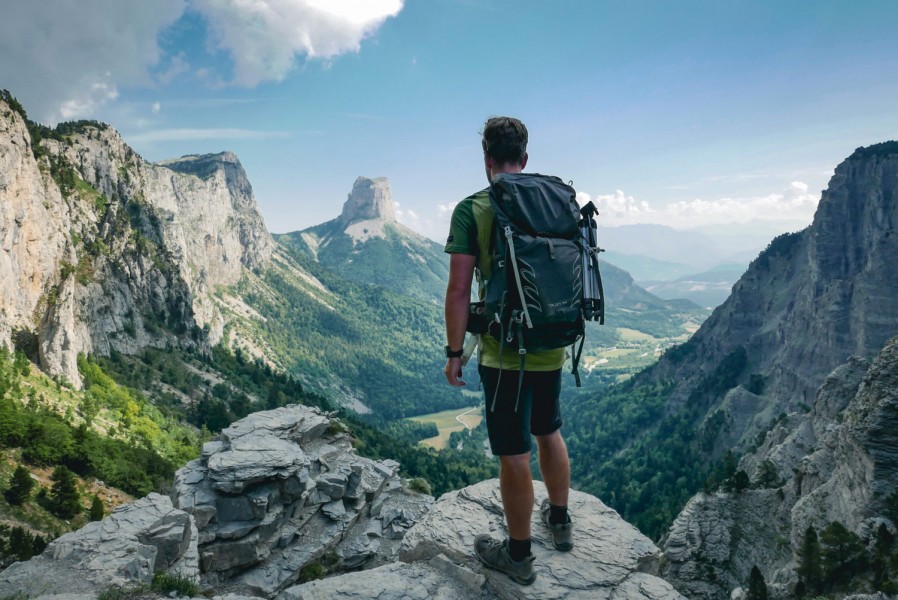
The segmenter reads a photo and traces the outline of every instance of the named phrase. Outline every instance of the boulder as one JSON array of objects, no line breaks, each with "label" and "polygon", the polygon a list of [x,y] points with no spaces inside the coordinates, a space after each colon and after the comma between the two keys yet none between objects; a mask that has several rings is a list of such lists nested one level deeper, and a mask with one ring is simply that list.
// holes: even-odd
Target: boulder
[{"label": "boulder", "polygon": [[102,521],[92,522],[77,531],[62,536],[53,541],[41,555],[26,562],[15,563],[0,574],[0,597],[17,595],[34,596],[57,594],[94,594],[115,585],[124,586],[150,583],[155,572],[167,572],[198,581],[196,529],[190,515],[173,507],[169,498],[158,494],[151,494],[145,498],[117,509]]}]

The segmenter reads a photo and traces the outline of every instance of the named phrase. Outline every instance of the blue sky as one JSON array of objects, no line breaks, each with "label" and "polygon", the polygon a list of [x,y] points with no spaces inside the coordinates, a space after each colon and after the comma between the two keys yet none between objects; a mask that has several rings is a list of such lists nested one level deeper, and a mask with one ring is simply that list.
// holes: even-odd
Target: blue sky
[{"label": "blue sky", "polygon": [[357,175],[389,177],[403,222],[436,239],[442,238],[453,203],[485,185],[478,131],[485,118],[499,113],[521,117],[531,130],[529,170],[557,174],[600,203],[606,224],[661,223],[680,228],[700,226],[741,232],[794,230],[807,224],[834,166],[858,146],[898,138],[898,1],[767,1],[301,0],[160,0],[152,3],[94,0],[17,3],[7,0],[0,29],[0,87],[9,87],[35,119],[94,118],[110,122],[141,155],[153,161],[185,154],[234,150],[245,166],[270,229],[278,233],[302,228],[336,217]]}]

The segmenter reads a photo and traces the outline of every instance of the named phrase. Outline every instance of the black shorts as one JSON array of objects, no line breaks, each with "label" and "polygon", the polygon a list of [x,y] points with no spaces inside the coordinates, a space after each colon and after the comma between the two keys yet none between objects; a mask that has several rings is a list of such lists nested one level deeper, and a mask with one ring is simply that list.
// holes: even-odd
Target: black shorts
[{"label": "black shorts", "polygon": [[[531,434],[538,436],[552,434],[564,424],[560,413],[559,401],[561,386],[561,369],[545,372],[525,371],[519,397],[518,396],[519,372],[515,370],[503,370],[500,377],[500,370],[480,365],[479,371],[485,395],[487,428],[492,452],[496,456],[525,454],[531,450]],[[499,387],[494,410],[491,411],[497,383]]]}]

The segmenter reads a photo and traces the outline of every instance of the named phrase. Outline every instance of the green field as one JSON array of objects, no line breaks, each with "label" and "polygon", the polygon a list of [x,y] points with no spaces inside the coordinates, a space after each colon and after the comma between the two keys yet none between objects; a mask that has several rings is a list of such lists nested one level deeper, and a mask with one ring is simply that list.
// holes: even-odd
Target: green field
[{"label": "green field", "polygon": [[[423,422],[433,422],[439,430],[438,436],[422,440],[421,444],[440,450],[446,447],[451,433],[461,431],[467,425],[469,429],[478,426],[482,420],[479,404],[470,407],[461,409],[454,409],[431,414],[412,417],[408,420]],[[458,417],[465,423],[459,422]]]}]

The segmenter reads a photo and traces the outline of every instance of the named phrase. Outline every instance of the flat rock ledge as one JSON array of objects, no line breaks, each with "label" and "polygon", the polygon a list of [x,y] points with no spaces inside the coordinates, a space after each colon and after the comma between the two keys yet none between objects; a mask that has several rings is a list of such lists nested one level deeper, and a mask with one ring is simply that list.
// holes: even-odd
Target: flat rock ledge
[{"label": "flat rock ledge", "polygon": [[565,553],[554,550],[547,530],[539,519],[538,504],[547,494],[541,482],[535,482],[536,500],[532,519],[533,545],[538,573],[536,582],[530,586],[520,586],[502,574],[483,568],[473,554],[473,540],[478,533],[489,532],[498,538],[506,535],[497,480],[493,479],[442,496],[427,515],[404,536],[398,562],[365,571],[350,573],[288,588],[278,596],[278,600],[322,600],[328,598],[369,598],[379,600],[453,599],[458,598],[510,599],[669,600],[684,598],[670,584],[654,575],[658,570],[661,553],[653,543],[592,495],[572,491],[569,504],[575,527],[573,552]]}]

